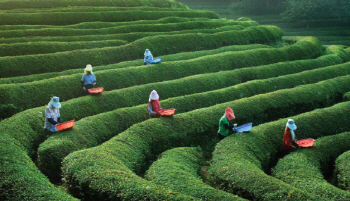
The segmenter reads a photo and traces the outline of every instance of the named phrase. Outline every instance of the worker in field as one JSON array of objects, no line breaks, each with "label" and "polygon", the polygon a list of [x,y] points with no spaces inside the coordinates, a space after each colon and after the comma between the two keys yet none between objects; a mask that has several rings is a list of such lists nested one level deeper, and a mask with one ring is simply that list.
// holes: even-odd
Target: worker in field
[{"label": "worker in field", "polygon": [[61,108],[61,105],[59,101],[59,97],[54,96],[50,101],[48,104],[48,105],[45,110],[45,121],[44,128],[52,132],[56,132],[58,131],[56,127],[59,123],[61,123],[60,117],[60,113],[59,109]]},{"label": "worker in field", "polygon": [[92,71],[92,66],[91,64],[87,64],[85,70],[84,68],[84,73],[81,80],[81,84],[83,88],[84,94],[88,94],[88,89],[94,88],[94,85],[96,85],[96,78]]},{"label": "worker in field", "polygon": [[144,55],[144,65],[148,65],[152,64],[159,63],[161,62],[161,58],[159,58],[153,59],[153,56],[149,49],[146,49]]},{"label": "worker in field", "polygon": [[283,144],[284,150],[290,152],[296,149],[297,141],[295,138],[295,135],[294,130],[298,129],[297,128],[297,126],[295,124],[293,119],[288,119],[285,130],[283,140]]},{"label": "worker in field", "polygon": [[227,109],[226,107],[225,113],[221,118],[219,122],[219,126],[218,135],[219,140],[221,140],[228,136],[231,129],[232,131],[237,125],[238,124],[229,125],[229,121],[235,119],[235,117],[234,113],[232,109],[228,107]]},{"label": "worker in field", "polygon": [[160,105],[159,99],[159,95],[158,95],[157,91],[153,90],[150,95],[149,97],[148,108],[149,113],[150,117],[159,117],[160,115],[160,111],[161,113],[162,109]]}]

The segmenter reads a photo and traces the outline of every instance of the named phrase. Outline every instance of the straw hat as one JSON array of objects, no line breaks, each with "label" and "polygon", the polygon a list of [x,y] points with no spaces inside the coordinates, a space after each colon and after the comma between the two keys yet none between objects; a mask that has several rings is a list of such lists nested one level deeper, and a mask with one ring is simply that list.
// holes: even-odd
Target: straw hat
[{"label": "straw hat", "polygon": [[57,108],[61,108],[61,105],[59,101],[59,97],[54,96],[50,101],[48,105],[51,109],[53,107]]},{"label": "straw hat", "polygon": [[150,100],[158,100],[159,98],[159,97],[158,93],[154,90],[153,90],[150,95]]},{"label": "straw hat", "polygon": [[91,64],[87,64],[85,69],[83,70],[86,71],[90,71],[92,74],[92,65]]},{"label": "straw hat", "polygon": [[152,55],[149,49],[146,49],[144,55],[145,56],[151,56]]},{"label": "straw hat", "polygon": [[296,130],[297,128],[297,126],[295,124],[293,119],[288,119],[288,121],[286,125],[290,130]]},{"label": "straw hat", "polygon": [[228,120],[229,121],[236,118],[235,117],[233,110],[230,108],[226,108],[225,113],[226,116]]}]

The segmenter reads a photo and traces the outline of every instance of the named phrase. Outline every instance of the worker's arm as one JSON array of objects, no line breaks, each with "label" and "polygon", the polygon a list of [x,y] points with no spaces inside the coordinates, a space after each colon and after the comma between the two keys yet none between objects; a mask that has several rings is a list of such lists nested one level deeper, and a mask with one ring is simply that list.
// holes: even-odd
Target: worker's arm
[{"label": "worker's arm", "polygon": [[51,124],[56,125],[58,123],[52,118],[48,118],[48,120]]},{"label": "worker's arm", "polygon": [[148,103],[148,110],[150,114],[153,114],[154,113],[152,109],[152,104],[150,103]]},{"label": "worker's arm", "polygon": [[230,129],[234,128],[234,125],[230,125],[227,123],[223,125],[226,127],[224,128]]},{"label": "worker's arm", "polygon": [[290,128],[291,135],[293,142],[295,139],[295,135],[293,130],[291,129]]}]

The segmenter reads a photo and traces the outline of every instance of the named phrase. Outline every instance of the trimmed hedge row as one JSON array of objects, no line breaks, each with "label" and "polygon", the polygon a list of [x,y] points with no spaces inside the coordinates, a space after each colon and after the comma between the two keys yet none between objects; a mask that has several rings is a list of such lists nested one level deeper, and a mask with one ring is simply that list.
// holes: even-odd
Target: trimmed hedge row
[{"label": "trimmed hedge row", "polygon": [[115,11],[133,11],[137,10],[150,11],[181,11],[190,10],[187,8],[176,8],[168,7],[170,8],[162,7],[164,8],[156,7],[151,7],[147,5],[146,6],[128,7],[108,6],[109,7],[103,6],[72,6],[66,7],[44,8],[23,8],[7,10],[3,10],[0,12],[5,13],[29,13],[58,12],[96,12]]},{"label": "trimmed hedge row", "polygon": [[348,93],[345,93],[343,98],[344,98],[345,101],[350,101],[350,92],[346,92]]},{"label": "trimmed hedge row", "polygon": [[129,25],[134,24],[132,25],[141,24],[155,24],[162,23],[160,24],[173,23],[185,22],[198,21],[205,21],[209,19],[205,18],[193,18],[171,17],[166,17],[156,20],[143,20],[128,22],[85,22],[77,24],[70,25],[64,26],[42,25],[12,25],[0,26],[0,30],[11,30],[32,29],[52,28],[56,28],[63,27],[78,29],[95,29],[111,27],[127,25]]},{"label": "trimmed hedge row", "polygon": [[[299,189],[315,194],[324,200],[350,200],[350,192],[339,189],[331,184],[326,180],[324,175],[332,171],[331,165],[339,155],[350,149],[350,144],[348,143],[350,139],[350,132],[346,132],[341,134],[323,137],[316,140],[314,146],[311,148],[298,150],[279,160],[276,166],[274,167],[272,176]],[[298,138],[298,129],[295,134]],[[319,121],[315,121],[316,124]],[[350,131],[349,127],[348,131]]]},{"label": "trimmed hedge row", "polygon": [[0,158],[0,173],[1,177],[0,182],[0,199],[3,200],[19,201],[28,200],[40,200],[44,201],[51,200],[55,200],[59,201],[66,200],[78,200],[60,190],[53,185],[49,181],[37,168],[31,159],[29,158],[21,144],[16,140],[4,133],[1,133],[0,138],[0,149],[1,153]]},{"label": "trimmed hedge row", "polygon": [[[350,177],[349,179],[350,172],[350,168],[349,164],[350,160],[350,151],[346,151],[338,157],[335,161],[334,180],[335,185],[340,188],[347,191],[350,191]],[[342,141],[345,142],[347,141]]]},{"label": "trimmed hedge row", "polygon": [[214,29],[195,29],[178,31],[168,32],[138,32],[121,34],[95,35],[70,36],[52,37],[54,36],[42,37],[32,37],[28,38],[26,37],[14,38],[10,38],[0,39],[0,44],[14,43],[25,42],[33,42],[54,41],[63,42],[86,41],[110,40],[114,39],[121,40],[125,40],[129,42],[132,42],[136,40],[141,39],[148,36],[169,35],[183,34],[190,33],[211,33],[211,34],[219,32],[237,30],[242,30],[245,28],[237,25],[235,26],[226,26]]},{"label": "trimmed hedge row", "polygon": [[14,56],[34,54],[45,54],[59,52],[69,51],[81,49],[90,49],[106,47],[112,47],[125,45],[129,42],[121,40],[100,40],[98,41],[90,41],[68,42],[50,42],[44,41],[46,42],[23,43],[5,44],[0,44],[0,57],[7,56]]},{"label": "trimmed hedge row", "polygon": [[[137,184],[133,183],[126,188],[119,188],[132,181],[129,181],[130,176],[141,173],[146,169],[148,163],[156,158],[157,155],[166,150],[180,146],[188,146],[208,143],[208,138],[216,138],[217,126],[217,120],[221,117],[224,112],[226,107],[231,107],[235,112],[237,119],[243,122],[252,122],[255,124],[265,121],[269,121],[319,107],[333,104],[338,99],[337,94],[344,92],[343,86],[348,86],[350,89],[350,76],[345,76],[310,85],[305,85],[291,89],[280,90],[276,92],[259,95],[209,107],[173,116],[173,118],[165,118],[151,119],[135,125],[101,145],[96,147],[82,150],[69,155],[64,159],[62,168],[67,184],[71,186],[69,190],[74,195],[80,195],[88,199],[92,197],[100,199],[108,195],[111,200],[121,195],[121,199],[138,199],[139,195],[139,190],[144,186],[146,181],[140,178]],[[299,191],[289,185],[283,185],[288,187],[287,191],[292,189],[294,193]],[[124,173],[126,168],[135,173],[129,174]],[[114,174],[107,178],[106,174],[110,173],[112,170]],[[293,108],[293,110],[283,112],[285,108]],[[110,185],[103,185],[108,181]],[[253,172],[248,173],[255,177]],[[349,125],[341,125],[344,127],[349,127]],[[131,194],[134,197],[126,197]],[[230,142],[230,147],[234,144]],[[125,196],[125,192],[130,193]],[[350,116],[349,111],[347,115]]]},{"label": "trimmed hedge row", "polygon": [[22,8],[52,8],[59,7],[82,6],[106,6],[127,7],[150,6],[154,7],[177,8],[189,8],[182,3],[172,0],[125,0],[121,1],[117,0],[110,1],[98,0],[68,0],[70,1],[64,0],[44,0],[46,1],[36,0],[25,1],[19,0],[9,0],[5,1],[1,0],[0,3],[0,7],[2,10],[6,10]]},{"label": "trimmed hedge row", "polygon": [[103,28],[95,29],[79,29],[66,27],[52,28],[38,29],[16,30],[0,31],[0,37],[3,38],[24,37],[37,36],[67,36],[90,35],[99,35],[118,34],[122,33],[145,32],[166,32],[187,30],[196,29],[210,29],[217,28],[225,26],[231,26],[238,25],[246,27],[253,26],[258,26],[258,23],[252,21],[248,22],[244,21],[243,22],[230,20],[213,20],[209,19],[205,21],[204,20],[198,21],[184,22],[161,24],[135,24],[112,27]]},{"label": "trimmed hedge row", "polygon": [[[101,71],[95,72],[99,86],[103,86],[106,91],[159,81],[176,79],[197,74],[215,72],[223,70],[230,70],[250,66],[255,66],[291,60],[314,58],[322,54],[322,47],[316,38],[305,38],[292,45],[276,49],[272,48],[255,49],[251,50],[234,52],[226,52],[214,55],[206,56],[191,60],[174,62],[164,62],[157,65],[152,65],[128,68]],[[54,95],[58,96],[63,100],[68,100],[82,95],[82,90],[79,84],[82,74],[75,74],[70,76],[53,78],[35,82],[20,84],[0,85],[0,96],[1,104],[5,104],[12,103],[16,106],[27,109],[43,105]],[[1,97],[8,97],[2,99]],[[53,86],[48,88],[47,86]],[[290,51],[292,48],[293,52]]]},{"label": "trimmed hedge row", "polygon": [[[220,78],[212,78],[210,74],[205,74],[200,76],[196,76],[188,79],[198,78],[198,81],[194,81],[191,85],[198,82],[205,86],[211,80],[215,82],[204,88],[202,86],[194,87],[177,87],[182,91],[174,90],[176,83],[180,84],[187,79],[177,81],[156,83],[152,84],[138,86],[104,93],[97,97],[87,96],[62,102],[64,108],[61,108],[62,120],[67,120],[74,119],[78,120],[85,117],[113,110],[118,108],[134,106],[142,103],[149,98],[148,96],[151,90],[158,89],[163,85],[167,86],[164,91],[158,91],[162,94],[162,98],[166,98],[217,89],[230,86],[242,82],[254,79],[260,79],[287,74],[295,72],[299,72],[304,70],[317,68],[318,66],[329,65],[342,62],[337,55],[326,55],[315,60],[305,61],[298,61],[281,63],[260,67],[256,67],[234,70],[233,74],[227,72],[221,73]],[[47,137],[42,128],[42,123],[43,119],[38,117],[38,113],[44,111],[45,107],[39,107],[19,113],[8,120],[4,119],[5,124],[0,124],[0,127],[18,140],[27,147],[28,153],[32,157],[36,149]],[[233,80],[232,77],[237,72],[237,79]],[[11,130],[6,129],[5,125],[11,126]],[[201,76],[210,76],[207,78],[201,78]],[[135,93],[136,90],[140,93]]]},{"label": "trimmed hedge row", "polygon": [[85,65],[89,63],[95,66],[140,58],[143,54],[145,49],[152,47],[152,51],[153,55],[161,55],[180,52],[217,48],[218,47],[237,44],[266,43],[273,42],[280,39],[283,32],[279,28],[272,26],[259,26],[255,27],[249,27],[241,31],[227,31],[214,34],[184,34],[147,37],[135,41],[126,45],[112,48],[104,48],[89,50],[77,50],[73,51],[41,55],[33,55],[13,57],[0,57],[1,77],[6,77],[19,76],[29,74],[42,73],[56,71],[62,71],[68,69],[74,69]]},{"label": "trimmed hedge row", "polygon": [[115,11],[93,12],[65,12],[31,13],[0,13],[0,19],[1,17],[0,25],[20,25],[24,24],[31,25],[66,25],[75,24],[83,22],[99,21],[106,22],[122,22],[142,20],[152,20],[159,19],[164,17],[173,16],[193,18],[204,18],[219,19],[219,15],[212,11],[197,10],[171,11],[155,11],[133,10],[128,11]]},{"label": "trimmed hedge row", "polygon": [[[254,197],[254,199],[263,200],[321,200],[318,196],[296,188],[265,173],[269,171],[270,166],[273,161],[277,160],[278,154],[283,151],[282,140],[287,118],[260,125],[252,129],[250,133],[244,134],[236,134],[225,139],[218,143],[213,154],[209,171],[215,176],[219,185],[227,191],[241,195],[244,197]],[[300,139],[320,137],[348,131],[350,127],[348,123],[350,119],[350,102],[346,102],[324,109],[320,109],[289,118],[294,119],[298,128],[295,135]],[[322,89],[320,88],[310,91],[312,93],[318,93]],[[314,187],[310,186],[311,190]]]},{"label": "trimmed hedge row", "polygon": [[[169,90],[169,86],[182,89],[191,86],[195,91],[200,87],[208,92],[205,92],[171,98],[161,101],[162,108],[176,108],[177,114],[221,103],[255,95],[262,93],[266,93],[299,85],[309,84],[339,76],[350,74],[350,63],[322,68],[263,80],[256,80],[240,84],[240,77],[245,74],[250,74],[246,71],[236,72],[238,70],[232,71],[227,71],[224,73],[214,73],[211,75],[203,75],[179,80],[167,82],[153,86],[160,92],[165,92]],[[123,108],[93,116],[88,117],[76,122],[74,129],[63,133],[60,133],[50,137],[38,147],[38,168],[51,179],[56,181],[60,179],[60,165],[64,157],[75,151],[98,145],[130,127],[135,124],[147,120],[149,117],[146,108],[147,104],[143,104],[129,108]],[[224,89],[225,85],[221,86],[219,90],[209,91],[213,87],[208,87],[217,83],[216,79],[222,82],[227,82],[226,86],[230,86]],[[268,74],[265,70],[272,72],[274,69],[267,70],[267,68],[256,68],[254,72],[259,76],[263,71]],[[95,125],[110,125],[102,128]],[[133,87],[135,91],[139,91],[139,87]],[[229,80],[236,80],[236,83],[231,82],[232,87]],[[216,80],[211,82],[207,80]]]},{"label": "trimmed hedge row", "polygon": [[[265,48],[273,48],[270,46],[258,44],[252,44],[254,45],[227,46],[221,47],[216,49],[191,52],[188,52],[173,54],[158,56],[167,61],[174,61],[187,60],[209,55],[216,54],[229,51],[240,51],[252,49]],[[75,74],[82,73],[82,69],[70,69],[72,70],[61,71],[63,72],[46,73],[30,75],[18,77],[4,78],[0,78],[0,84],[8,84],[21,83],[37,81],[51,78],[55,77]],[[135,60],[122,62],[116,64],[112,64],[104,66],[99,66],[93,67],[93,72],[104,70],[122,68],[134,66],[140,66],[140,64],[143,64],[143,59],[139,59]]]},{"label": "trimmed hedge row", "polygon": [[192,148],[182,147],[180,148],[176,148],[166,151],[160,155],[160,159],[153,163],[146,173],[145,178],[150,181],[154,183],[197,198],[204,200],[246,200],[239,197],[214,188],[209,185],[204,183],[202,179],[198,174],[199,169],[201,168],[201,164],[204,164],[204,160],[202,150],[199,148]]}]

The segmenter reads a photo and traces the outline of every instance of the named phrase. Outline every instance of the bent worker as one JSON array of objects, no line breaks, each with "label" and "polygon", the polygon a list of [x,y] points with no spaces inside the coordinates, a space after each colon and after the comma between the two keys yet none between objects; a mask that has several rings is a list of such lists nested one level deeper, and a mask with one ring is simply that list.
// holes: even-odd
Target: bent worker
[{"label": "bent worker", "polygon": [[91,64],[87,64],[85,69],[84,70],[85,74],[83,75],[81,80],[81,84],[83,88],[84,94],[88,94],[88,89],[90,89],[94,87],[95,84],[96,86],[96,78],[92,71],[92,67]]},{"label": "bent worker", "polygon": [[60,113],[59,108],[61,108],[61,105],[59,101],[59,97],[54,96],[50,101],[48,104],[48,105],[45,110],[45,123],[44,128],[52,132],[56,132],[58,131],[56,127],[59,123],[61,123],[60,117]]},{"label": "bent worker", "polygon": [[218,135],[219,140],[221,140],[228,136],[229,134],[229,130],[234,128],[238,125],[237,124],[231,125],[229,125],[229,121],[235,119],[235,116],[233,110],[230,108],[226,108],[224,115],[221,118],[219,122],[219,126]]},{"label": "bent worker", "polygon": [[283,146],[286,151],[290,152],[296,149],[297,142],[296,144],[296,142],[294,130],[298,129],[297,128],[297,126],[295,124],[293,119],[288,119],[285,130],[283,140]]},{"label": "bent worker", "polygon": [[144,55],[144,65],[148,65],[156,63],[160,63],[161,62],[161,58],[159,58],[153,59],[153,56],[149,49],[146,49]]},{"label": "bent worker", "polygon": [[159,117],[160,115],[160,111],[161,113],[162,109],[159,102],[159,96],[157,92],[158,91],[153,90],[150,95],[149,99],[148,106],[149,115],[152,117]]}]

